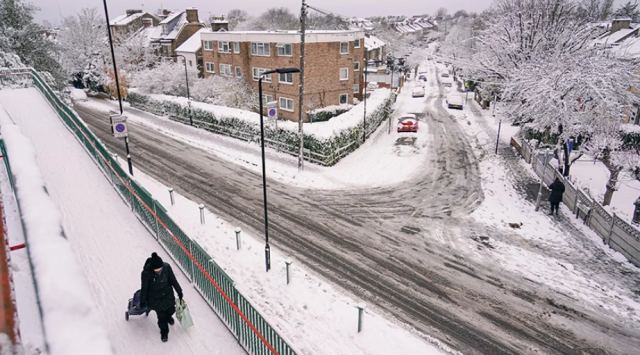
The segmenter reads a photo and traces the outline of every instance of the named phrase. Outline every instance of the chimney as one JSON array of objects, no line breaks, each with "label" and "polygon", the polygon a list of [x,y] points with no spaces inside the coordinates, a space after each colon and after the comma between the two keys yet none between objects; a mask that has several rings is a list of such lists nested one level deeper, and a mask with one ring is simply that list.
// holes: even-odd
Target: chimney
[{"label": "chimney", "polygon": [[218,31],[224,32],[228,31],[228,21],[224,19],[223,15],[222,17],[215,17],[212,19],[211,26],[213,32],[220,32]]},{"label": "chimney", "polygon": [[148,28],[153,26],[153,19],[148,17],[144,17],[142,20],[142,23],[144,28]]},{"label": "chimney", "polygon": [[629,28],[631,24],[631,19],[629,18],[618,18],[613,20],[611,26],[610,33],[613,33],[618,31],[622,29]]},{"label": "chimney", "polygon": [[186,9],[186,14],[187,22],[190,23],[199,23],[198,14],[198,10],[194,8],[188,8],[190,9]]},{"label": "chimney", "polygon": [[127,9],[126,11],[126,15],[129,16],[130,16],[137,13],[142,13],[142,10],[138,9]]}]

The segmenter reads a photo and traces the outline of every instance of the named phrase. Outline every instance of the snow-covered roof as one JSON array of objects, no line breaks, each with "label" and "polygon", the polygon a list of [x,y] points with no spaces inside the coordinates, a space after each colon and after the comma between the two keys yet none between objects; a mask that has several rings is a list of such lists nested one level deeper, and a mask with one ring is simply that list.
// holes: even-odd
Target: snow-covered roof
[{"label": "snow-covered roof", "polygon": [[183,11],[179,12],[174,12],[167,16],[164,20],[160,22],[161,25],[166,24],[168,24],[177,18],[177,17],[182,15],[186,11]]},{"label": "snow-covered roof", "polygon": [[186,14],[186,10],[181,12],[177,12],[172,14],[160,23],[159,27],[161,28],[160,34],[151,38],[154,40],[175,40],[183,26],[188,23]]},{"label": "snow-covered roof", "polygon": [[176,52],[183,52],[194,53],[198,51],[201,47],[202,43],[201,38],[201,32],[206,31],[206,28],[202,28],[195,33],[181,45],[176,49]]},{"label": "snow-covered roof", "polygon": [[386,43],[377,37],[373,36],[368,36],[370,37],[365,37],[364,42],[365,40],[365,48],[368,50],[374,50],[382,47],[386,45]]},{"label": "snow-covered roof", "polygon": [[110,25],[113,26],[125,26],[129,24],[135,20],[145,15],[152,16],[154,16],[150,14],[145,12],[135,12],[137,13],[128,14],[124,14],[117,17],[110,21]]},{"label": "snow-covered roof", "polygon": [[617,56],[624,58],[640,58],[640,37],[631,37],[621,42],[619,45],[612,49],[612,52]]},{"label": "snow-covered roof", "polygon": [[[201,39],[206,40],[235,41],[244,42],[264,42],[287,43],[300,43],[300,38],[299,32],[294,30],[272,31],[237,31],[213,32],[210,28],[201,33]],[[309,43],[350,41],[362,38],[364,38],[364,32],[361,30],[312,30],[306,32],[306,36],[305,41]]]}]

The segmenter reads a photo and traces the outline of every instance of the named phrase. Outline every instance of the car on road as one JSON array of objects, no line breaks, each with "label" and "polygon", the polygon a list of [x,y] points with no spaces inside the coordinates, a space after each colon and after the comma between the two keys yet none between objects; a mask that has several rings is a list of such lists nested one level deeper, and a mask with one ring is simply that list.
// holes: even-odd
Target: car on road
[{"label": "car on road", "polygon": [[427,72],[421,72],[419,73],[418,74],[418,80],[427,82]]},{"label": "car on road", "polygon": [[417,119],[414,114],[406,114],[399,117],[397,127],[397,132],[401,133],[404,132],[410,132],[417,133],[419,124]]},{"label": "car on road", "polygon": [[447,108],[452,109],[456,109],[463,110],[464,102],[464,100],[461,95],[456,94],[452,94],[447,96],[446,100],[447,106]]},{"label": "car on road", "polygon": [[425,95],[425,91],[424,87],[420,85],[413,88],[412,93],[412,97],[424,97]]},{"label": "car on road", "polygon": [[447,78],[449,77],[449,73],[448,72],[444,72],[440,75],[442,76],[440,77]]}]

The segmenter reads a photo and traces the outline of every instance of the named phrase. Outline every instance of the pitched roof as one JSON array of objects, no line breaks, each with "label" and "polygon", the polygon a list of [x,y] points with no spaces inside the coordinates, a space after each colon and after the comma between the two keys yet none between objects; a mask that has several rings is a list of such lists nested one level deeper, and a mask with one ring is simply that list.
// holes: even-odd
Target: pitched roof
[{"label": "pitched roof", "polygon": [[368,50],[373,50],[385,46],[385,42],[378,38],[374,36],[368,36],[370,37],[365,37],[364,42],[365,40],[365,48]]},{"label": "pitched roof", "polygon": [[201,47],[202,43],[200,33],[209,29],[205,28],[202,28],[195,33],[190,37],[181,45],[177,49],[176,47],[176,52],[183,52],[194,53],[198,51]]}]

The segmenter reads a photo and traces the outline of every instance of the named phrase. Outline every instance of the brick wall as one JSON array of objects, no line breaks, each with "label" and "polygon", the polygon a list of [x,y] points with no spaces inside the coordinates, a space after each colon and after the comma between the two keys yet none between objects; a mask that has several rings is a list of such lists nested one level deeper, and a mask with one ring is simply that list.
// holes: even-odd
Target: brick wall
[{"label": "brick wall", "polygon": [[[315,108],[339,104],[341,94],[347,94],[347,103],[353,103],[353,97],[361,98],[363,87],[362,83],[364,47],[364,40],[360,38],[360,46],[356,49],[353,41],[348,42],[349,49],[347,54],[340,54],[340,42],[330,42],[306,43],[305,48],[305,112]],[[205,50],[203,45],[203,68],[205,77],[212,75],[220,75],[220,64],[232,64],[232,74],[236,77],[236,67],[240,68],[242,78],[254,89],[258,91],[258,81],[253,79],[253,68],[273,69],[280,67],[299,67],[300,45],[296,43],[292,44],[292,56],[277,56],[277,43],[269,43],[270,56],[261,56],[251,55],[251,42],[240,42],[240,53],[233,53],[233,43],[229,45],[232,53],[221,53],[218,49],[218,41],[213,41],[213,50]],[[293,111],[289,111],[279,108],[279,118],[298,121],[298,112],[299,74],[295,73],[291,84],[279,82],[278,74],[272,74],[270,83],[263,80],[263,94],[272,96],[277,102],[280,97],[292,99],[294,103]],[[340,80],[340,68],[347,68],[348,76],[347,80]],[[215,74],[206,72],[206,63],[214,63]],[[358,71],[354,71],[354,62],[360,63]],[[354,85],[357,85],[357,92],[354,92]],[[303,119],[307,120],[306,115]]]}]

